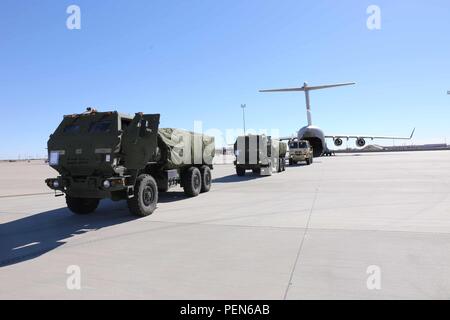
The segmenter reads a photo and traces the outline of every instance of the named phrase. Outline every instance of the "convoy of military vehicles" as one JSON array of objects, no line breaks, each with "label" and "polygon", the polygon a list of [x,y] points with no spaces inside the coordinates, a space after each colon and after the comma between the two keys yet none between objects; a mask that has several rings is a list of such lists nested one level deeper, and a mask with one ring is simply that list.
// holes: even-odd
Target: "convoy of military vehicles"
[{"label": "convoy of military vehicles", "polygon": [[[65,196],[68,209],[77,214],[88,214],[94,212],[102,199],[110,199],[114,201],[126,200],[131,213],[138,216],[147,216],[153,213],[157,207],[159,192],[166,192],[172,187],[179,185],[187,196],[192,197],[210,191],[212,180],[213,159],[215,154],[215,142],[213,137],[174,128],[159,128],[160,115],[136,113],[134,117],[116,112],[100,112],[89,108],[84,113],[64,116],[63,120],[48,141],[49,165],[59,173],[59,177],[46,179],[47,186],[55,191],[56,196]],[[285,171],[286,160],[288,156],[290,166],[304,160],[309,166],[313,161],[313,150],[307,141],[290,140],[288,144],[265,135],[247,135],[238,137],[234,145],[236,174],[243,177],[248,169],[257,175],[266,176]]]}]

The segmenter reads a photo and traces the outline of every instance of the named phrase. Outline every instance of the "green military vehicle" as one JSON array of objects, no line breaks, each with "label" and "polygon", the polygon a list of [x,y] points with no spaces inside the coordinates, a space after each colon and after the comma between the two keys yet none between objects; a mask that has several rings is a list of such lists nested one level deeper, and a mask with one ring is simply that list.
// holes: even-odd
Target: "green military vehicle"
[{"label": "green military vehicle", "polygon": [[215,148],[214,138],[178,129],[159,129],[160,114],[149,114],[137,113],[134,117],[115,112],[99,112],[89,109],[85,113],[66,116],[48,141],[49,165],[61,174],[57,178],[47,179],[46,184],[59,196],[65,195],[68,208],[76,214],[87,214],[95,211],[101,199],[127,200],[130,212],[138,216],[147,216],[153,213],[157,206],[159,192],[165,192],[175,185],[183,187],[186,195],[193,197],[210,190],[212,181],[211,172]]},{"label": "green military vehicle", "polygon": [[314,156],[313,153],[313,149],[310,144],[309,141],[303,140],[299,140],[295,139],[289,141],[289,165],[293,165],[305,161],[307,165],[309,165],[313,163]]},{"label": "green military vehicle", "polygon": [[271,176],[273,171],[280,172],[285,171],[285,158],[287,151],[287,144],[278,140],[262,135],[248,135],[246,136],[239,136],[234,145],[234,151],[236,158],[235,162],[236,172],[238,176],[244,176],[247,170],[251,170],[256,174],[263,176]]}]

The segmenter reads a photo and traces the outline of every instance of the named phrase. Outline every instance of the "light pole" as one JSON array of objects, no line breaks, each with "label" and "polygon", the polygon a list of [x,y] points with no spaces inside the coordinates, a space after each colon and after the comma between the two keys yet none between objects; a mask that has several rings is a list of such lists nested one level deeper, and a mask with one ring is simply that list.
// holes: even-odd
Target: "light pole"
[{"label": "light pole", "polygon": [[241,106],[243,113],[243,123],[244,131],[244,135],[246,135],[246,127],[245,116],[245,112],[246,104],[241,104]]}]

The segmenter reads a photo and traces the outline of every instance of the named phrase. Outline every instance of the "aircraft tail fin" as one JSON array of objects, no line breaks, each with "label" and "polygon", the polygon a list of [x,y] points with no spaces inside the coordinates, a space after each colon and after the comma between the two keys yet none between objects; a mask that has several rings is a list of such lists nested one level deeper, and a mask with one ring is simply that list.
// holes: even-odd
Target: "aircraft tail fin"
[{"label": "aircraft tail fin", "polygon": [[310,86],[305,82],[303,86],[303,87],[292,88],[272,89],[261,90],[259,91],[263,93],[280,92],[305,92],[306,103],[307,117],[308,121],[308,125],[311,126],[312,124],[311,108],[310,103],[309,91],[325,89],[336,87],[347,86],[357,84],[353,82],[349,83],[342,83],[325,85],[315,86]]}]

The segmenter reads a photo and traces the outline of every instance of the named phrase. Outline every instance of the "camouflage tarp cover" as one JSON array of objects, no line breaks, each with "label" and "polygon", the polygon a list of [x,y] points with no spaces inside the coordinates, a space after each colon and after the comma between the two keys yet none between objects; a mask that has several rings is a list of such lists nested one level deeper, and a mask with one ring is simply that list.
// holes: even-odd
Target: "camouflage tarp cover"
[{"label": "camouflage tarp cover", "polygon": [[161,150],[161,160],[166,163],[165,167],[168,169],[173,169],[189,165],[199,165],[204,164],[211,165],[215,154],[215,142],[214,137],[208,136],[179,129],[169,128],[160,128],[158,131],[158,145]]}]

